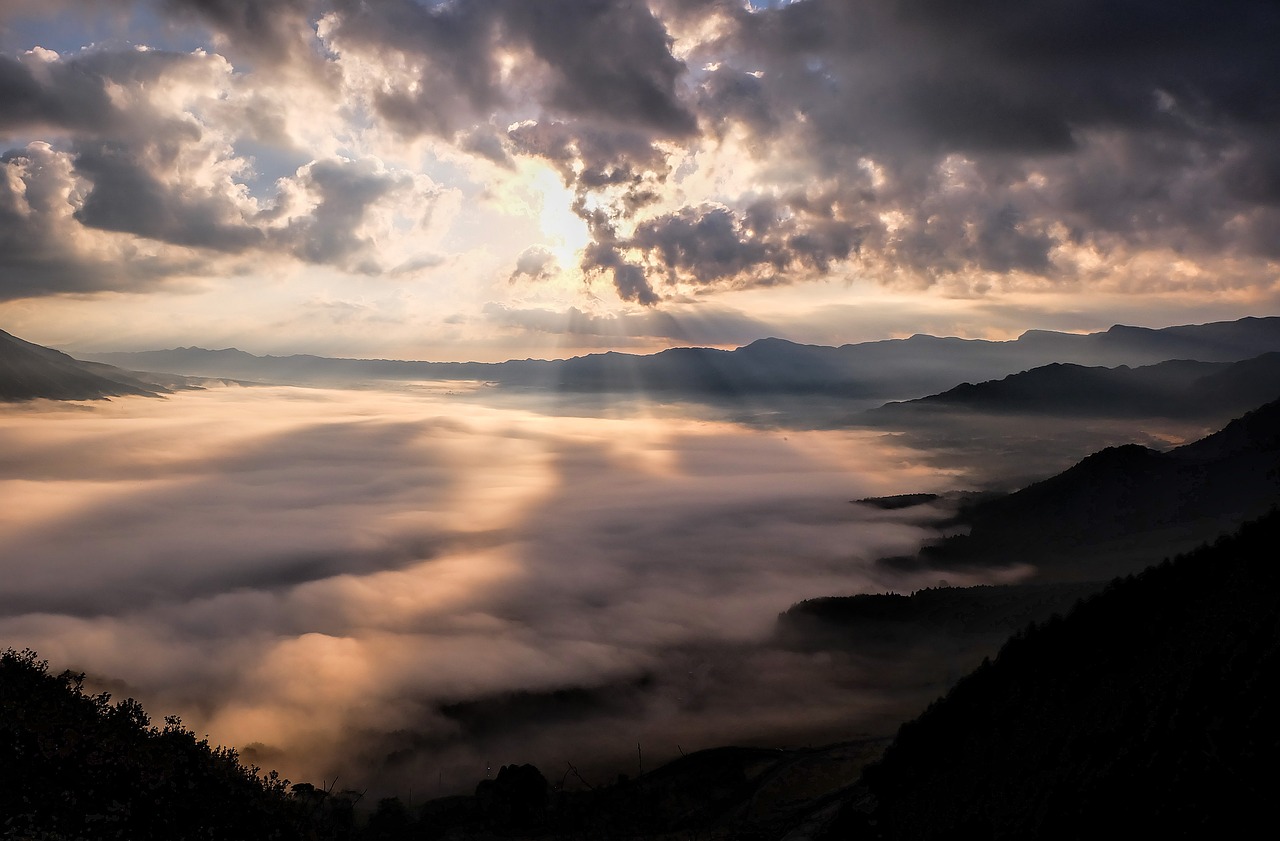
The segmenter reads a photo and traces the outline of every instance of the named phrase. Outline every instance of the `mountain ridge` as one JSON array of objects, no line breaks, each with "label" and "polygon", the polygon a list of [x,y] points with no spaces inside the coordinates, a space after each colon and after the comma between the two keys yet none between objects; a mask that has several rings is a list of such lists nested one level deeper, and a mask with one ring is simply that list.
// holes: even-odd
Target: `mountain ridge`
[{"label": "mountain ridge", "polygon": [[995,567],[1025,564],[1035,566],[1037,580],[1087,580],[1135,571],[1177,552],[1185,551],[1264,513],[1280,501],[1280,402],[1279,398],[1237,418],[1208,436],[1165,452],[1134,444],[1106,448],[1083,458],[1068,469],[1009,494],[977,501],[961,509],[954,524],[968,526],[969,533],[942,538],[910,558],[889,558],[882,563],[902,568],[943,570],[973,566]]},{"label": "mountain ridge", "polygon": [[112,397],[131,396],[157,397],[171,390],[163,385],[144,382],[132,373],[103,363],[79,361],[62,352],[26,341],[0,330],[0,401],[16,402],[43,398],[62,400],[108,399]]},{"label": "mountain ridge", "polygon": [[561,359],[490,362],[449,362],[321,357],[313,355],[257,356],[235,348],[212,350],[191,347],[133,353],[86,354],[86,358],[133,369],[168,370],[181,374],[303,384],[380,380],[476,380],[507,387],[553,389],[570,392],[680,394],[719,397],[752,394],[816,394],[852,398],[900,399],[923,396],[965,382],[989,380],[1052,362],[1103,365],[1144,365],[1180,357],[1207,362],[1233,362],[1280,349],[1280,317],[1249,317],[1241,320],[1164,328],[1130,328],[1119,324],[1103,332],[1084,334],[1028,331],[1015,340],[1001,341],[925,335],[833,346],[803,344],[780,338],[763,338],[733,350],[679,346],[643,356],[612,351]]},{"label": "mountain ridge", "polygon": [[1270,352],[1235,362],[1204,362],[1177,358],[1149,365],[1105,367],[1056,362],[980,383],[962,383],[942,392],[908,401],[892,402],[867,412],[872,421],[893,420],[905,421],[942,411],[965,411],[1001,414],[1114,417],[1213,417],[1250,409],[1280,393],[1280,352]]}]

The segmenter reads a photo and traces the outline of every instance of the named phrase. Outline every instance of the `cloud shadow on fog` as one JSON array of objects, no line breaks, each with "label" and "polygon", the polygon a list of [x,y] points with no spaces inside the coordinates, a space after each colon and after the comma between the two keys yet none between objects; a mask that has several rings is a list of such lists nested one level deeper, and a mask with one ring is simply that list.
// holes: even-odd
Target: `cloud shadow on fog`
[{"label": "cloud shadow on fog", "polygon": [[406,493],[428,506],[452,492],[454,480],[444,463],[406,457],[405,447],[430,429],[430,424],[381,424],[321,422],[255,437],[234,452],[211,452],[197,446],[176,461],[162,454],[149,463],[130,463],[133,452],[101,453],[98,439],[8,457],[7,471],[46,481],[92,478],[110,484],[113,492],[59,518],[54,527],[31,526],[8,538],[6,554],[24,564],[9,574],[0,615],[49,612],[79,616],[118,615],[163,602],[199,600],[238,590],[277,591],[342,574],[358,575],[399,568],[437,556],[447,546],[477,539],[438,528],[393,534],[379,533],[372,542],[350,533],[385,506],[402,506]]},{"label": "cloud shadow on fog", "polygon": [[722,495],[705,495],[697,480],[668,477],[673,489],[657,503],[639,479],[617,505],[589,477],[603,474],[612,457],[607,445],[574,447],[558,456],[556,490],[529,516],[520,543],[522,573],[491,593],[488,608],[507,622],[507,634],[592,640],[615,650],[619,668],[611,677],[580,669],[536,687],[512,687],[475,694],[418,697],[416,714],[390,732],[369,726],[352,739],[347,758],[372,785],[390,790],[442,779],[465,791],[488,765],[534,762],[554,774],[569,762],[598,781],[633,769],[637,741],[654,764],[686,752],[725,743],[771,745],[817,743],[886,732],[932,698],[976,656],[968,647],[944,653],[902,650],[900,662],[877,661],[852,652],[816,654],[786,650],[772,641],[773,618],[797,599],[822,593],[875,591],[913,585],[869,561],[919,541],[922,522],[938,516],[936,509],[876,513],[852,505],[822,476],[837,472],[775,438],[778,456],[804,463],[806,481],[783,475],[775,485],[753,480],[748,492],[724,478],[738,460],[731,446],[719,452],[711,444],[682,452],[683,477],[715,476]]}]

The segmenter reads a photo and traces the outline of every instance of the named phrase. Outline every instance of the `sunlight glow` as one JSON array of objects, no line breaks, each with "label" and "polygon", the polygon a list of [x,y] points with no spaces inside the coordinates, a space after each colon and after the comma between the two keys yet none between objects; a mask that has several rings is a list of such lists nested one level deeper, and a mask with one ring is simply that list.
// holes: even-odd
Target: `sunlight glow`
[{"label": "sunlight glow", "polygon": [[573,212],[574,193],[564,186],[558,175],[548,168],[539,168],[532,178],[532,186],[542,198],[538,216],[540,228],[549,239],[546,245],[556,257],[563,269],[577,264],[577,254],[590,243],[590,233],[585,222]]}]

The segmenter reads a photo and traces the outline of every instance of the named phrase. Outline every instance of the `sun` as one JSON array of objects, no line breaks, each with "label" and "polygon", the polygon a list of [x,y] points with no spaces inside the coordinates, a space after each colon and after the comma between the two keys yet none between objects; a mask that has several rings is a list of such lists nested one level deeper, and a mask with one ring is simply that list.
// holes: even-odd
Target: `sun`
[{"label": "sun", "polygon": [[542,202],[537,215],[539,227],[546,240],[543,244],[554,254],[560,265],[566,267],[578,263],[578,255],[590,242],[590,232],[585,222],[573,211],[574,193],[564,186],[558,175],[550,168],[538,168],[531,177],[531,186]]}]

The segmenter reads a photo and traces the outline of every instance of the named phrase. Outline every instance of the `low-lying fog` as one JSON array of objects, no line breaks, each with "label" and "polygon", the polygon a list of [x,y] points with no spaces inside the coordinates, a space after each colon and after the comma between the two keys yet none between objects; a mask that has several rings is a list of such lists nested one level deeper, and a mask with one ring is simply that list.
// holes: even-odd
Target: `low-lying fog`
[{"label": "low-lying fog", "polygon": [[670,416],[557,417],[427,389],[393,391],[226,387],[169,397],[84,404],[37,403],[0,409],[0,647],[33,648],[54,667],[87,671],[95,687],[141,700],[154,718],[178,713],[194,730],[296,780],[347,784],[418,797],[469,789],[492,766],[529,760],[556,778],[569,761],[596,773],[635,770],[639,743],[646,768],[690,750],[727,743],[800,744],[884,732],[937,688],[899,694],[848,655],[791,653],[766,644],[778,613],[804,597],[923,587],[937,578],[899,579],[871,564],[875,558],[912,551],[925,534],[923,509],[887,513],[848,503],[852,498],[965,487],[960,465],[942,469],[935,457],[868,430],[773,430]]}]

